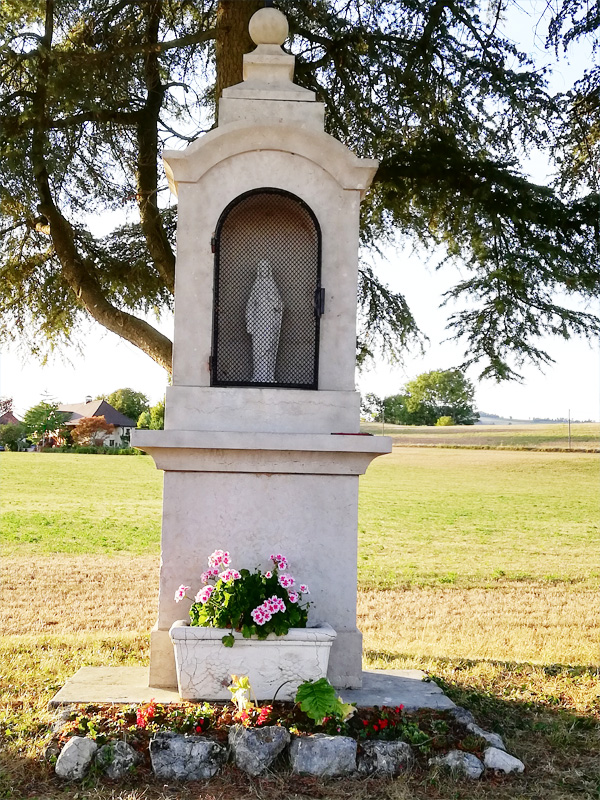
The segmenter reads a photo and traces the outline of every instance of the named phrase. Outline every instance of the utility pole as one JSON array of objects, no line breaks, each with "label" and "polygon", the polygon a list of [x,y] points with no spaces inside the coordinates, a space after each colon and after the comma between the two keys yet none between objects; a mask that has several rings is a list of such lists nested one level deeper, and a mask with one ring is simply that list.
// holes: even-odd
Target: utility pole
[{"label": "utility pole", "polygon": [[570,408],[568,411],[568,448],[570,451],[571,447],[571,425]]}]

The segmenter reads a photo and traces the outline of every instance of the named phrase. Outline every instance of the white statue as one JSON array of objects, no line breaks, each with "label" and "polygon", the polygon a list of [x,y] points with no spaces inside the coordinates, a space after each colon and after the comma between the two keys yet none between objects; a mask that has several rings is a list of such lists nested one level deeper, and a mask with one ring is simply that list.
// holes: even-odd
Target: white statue
[{"label": "white statue", "polygon": [[252,288],[246,308],[246,324],[247,332],[252,336],[253,371],[252,382],[268,383],[275,381],[275,369],[283,311],[283,302],[272,274],[271,266],[267,260],[258,261],[257,276]]}]

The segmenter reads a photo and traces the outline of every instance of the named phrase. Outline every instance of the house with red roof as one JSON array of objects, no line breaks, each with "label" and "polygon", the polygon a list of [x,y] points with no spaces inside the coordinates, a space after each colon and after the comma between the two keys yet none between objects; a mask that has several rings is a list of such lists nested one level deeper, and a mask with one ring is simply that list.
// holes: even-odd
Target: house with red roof
[{"label": "house with red roof", "polygon": [[13,414],[11,410],[9,410],[4,413],[0,415],[0,425],[13,424],[20,424],[20,420]]}]

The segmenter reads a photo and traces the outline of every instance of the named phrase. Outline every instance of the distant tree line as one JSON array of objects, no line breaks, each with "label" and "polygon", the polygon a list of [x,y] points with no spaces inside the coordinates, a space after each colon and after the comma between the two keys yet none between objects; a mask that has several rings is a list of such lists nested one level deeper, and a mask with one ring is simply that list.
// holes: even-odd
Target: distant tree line
[{"label": "distant tree line", "polygon": [[458,368],[449,370],[434,370],[420,375],[405,385],[401,393],[384,398],[369,393],[362,400],[361,409],[363,416],[378,422],[384,421],[391,424],[429,426],[434,425],[473,425],[480,417],[474,406],[475,387]]}]

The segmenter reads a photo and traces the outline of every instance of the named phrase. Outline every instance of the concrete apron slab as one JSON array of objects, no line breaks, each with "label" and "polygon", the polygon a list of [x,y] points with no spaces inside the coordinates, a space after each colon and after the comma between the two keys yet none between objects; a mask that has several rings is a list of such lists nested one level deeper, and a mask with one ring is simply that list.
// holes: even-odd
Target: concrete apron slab
[{"label": "concrete apron slab", "polygon": [[[148,667],[81,667],[48,703],[50,708],[79,703],[110,703],[139,704],[154,701],[165,704],[182,702],[177,690],[152,687],[148,686]],[[426,679],[426,675],[420,670],[364,670],[363,675],[363,685],[361,689],[339,690],[344,702],[355,703],[359,707],[403,705],[407,711],[423,708],[448,709],[455,705],[434,682]]]}]

